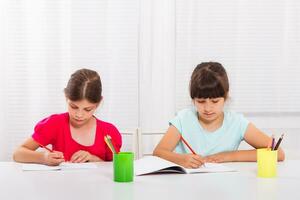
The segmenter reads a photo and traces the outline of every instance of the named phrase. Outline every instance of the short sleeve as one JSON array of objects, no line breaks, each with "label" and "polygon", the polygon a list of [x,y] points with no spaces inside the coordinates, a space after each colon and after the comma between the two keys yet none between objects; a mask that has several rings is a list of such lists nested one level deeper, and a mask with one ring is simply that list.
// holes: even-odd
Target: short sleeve
[{"label": "short sleeve", "polygon": [[[111,137],[112,138],[112,142],[117,151],[119,152],[121,148],[122,144],[122,138],[120,133],[116,127],[114,125],[110,124],[109,130],[108,132],[110,133],[108,133]],[[112,152],[108,149],[106,152],[105,159],[107,161],[111,161],[113,158]]]},{"label": "short sleeve", "polygon": [[59,125],[59,120],[56,115],[52,115],[52,116],[46,118],[37,123],[34,129],[34,133],[32,134],[32,138],[37,142],[43,145],[53,144],[56,137],[57,129],[57,128]]},{"label": "short sleeve", "polygon": [[179,115],[176,116],[176,117],[169,121],[169,125],[172,125],[176,127],[180,134],[181,132],[182,134],[182,130],[181,119]]},{"label": "short sleeve", "polygon": [[239,131],[241,135],[240,136],[241,140],[245,139],[244,138],[244,136],[248,127],[249,123],[249,121],[243,116],[245,115],[239,114],[239,123],[240,131]]}]

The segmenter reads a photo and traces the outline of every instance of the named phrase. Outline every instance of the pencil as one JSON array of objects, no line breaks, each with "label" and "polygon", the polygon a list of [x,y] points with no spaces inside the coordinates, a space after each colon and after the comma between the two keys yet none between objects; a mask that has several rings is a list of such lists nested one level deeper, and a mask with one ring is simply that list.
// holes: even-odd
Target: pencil
[{"label": "pencil", "polygon": [[284,134],[282,134],[275,146],[274,150],[277,150],[278,149],[281,142],[283,138]]},{"label": "pencil", "polygon": [[268,150],[272,150],[272,145],[274,136],[273,133],[267,147]]},{"label": "pencil", "polygon": [[118,153],[116,150],[116,149],[113,144],[110,136],[109,135],[105,135],[107,136],[104,136],[104,140],[109,148],[112,152],[113,153]]},{"label": "pencil", "polygon": [[39,145],[41,147],[49,151],[49,152],[53,152],[54,151],[49,148],[36,141]]},{"label": "pencil", "polygon": [[272,141],[271,150],[274,150],[275,138],[272,134]]},{"label": "pencil", "polygon": [[195,156],[196,154],[194,150],[193,150],[187,142],[182,136],[181,134],[181,138],[180,138],[183,142],[189,149]]}]

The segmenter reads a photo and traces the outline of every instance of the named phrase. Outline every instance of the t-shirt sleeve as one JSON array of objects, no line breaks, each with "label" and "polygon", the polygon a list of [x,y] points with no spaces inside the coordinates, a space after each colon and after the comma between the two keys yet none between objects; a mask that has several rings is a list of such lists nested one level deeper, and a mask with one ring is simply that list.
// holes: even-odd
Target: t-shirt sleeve
[{"label": "t-shirt sleeve", "polygon": [[[119,152],[121,148],[122,144],[122,138],[120,133],[117,128],[113,125],[111,123],[111,127],[109,129],[109,133],[108,133],[111,137],[112,138],[112,142],[117,151]],[[107,149],[105,157],[106,161],[111,161],[113,158],[112,152],[108,149]]]},{"label": "t-shirt sleeve", "polygon": [[172,125],[176,127],[180,134],[182,134],[182,130],[181,119],[179,115],[176,116],[176,117],[169,121],[169,125],[171,126]]},{"label": "t-shirt sleeve", "polygon": [[239,117],[240,131],[239,131],[241,135],[240,136],[241,140],[244,140],[244,136],[248,127],[249,123],[249,121],[243,116],[245,115],[240,114]]},{"label": "t-shirt sleeve", "polygon": [[37,142],[43,145],[53,144],[56,136],[55,135],[57,131],[56,132],[57,123],[58,125],[58,120],[55,116],[51,116],[49,117],[44,119],[37,123],[34,129],[34,133],[32,134],[32,138]]}]

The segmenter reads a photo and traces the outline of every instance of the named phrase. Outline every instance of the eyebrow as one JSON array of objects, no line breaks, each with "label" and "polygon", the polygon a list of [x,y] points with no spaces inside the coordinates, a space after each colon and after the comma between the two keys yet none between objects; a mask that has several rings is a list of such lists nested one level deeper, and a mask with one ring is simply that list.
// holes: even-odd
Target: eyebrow
[{"label": "eyebrow", "polygon": [[[68,103],[72,106],[74,106],[78,108],[78,107],[80,107],[75,104],[70,102]],[[83,108],[84,109],[93,109],[94,106],[91,106]]]}]

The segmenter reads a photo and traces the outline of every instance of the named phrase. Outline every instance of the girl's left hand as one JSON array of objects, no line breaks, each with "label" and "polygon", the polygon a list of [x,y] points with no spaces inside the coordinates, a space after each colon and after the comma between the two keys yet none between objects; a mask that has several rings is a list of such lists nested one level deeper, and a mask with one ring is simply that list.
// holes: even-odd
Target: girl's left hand
[{"label": "girl's left hand", "polygon": [[80,150],[76,152],[72,155],[72,156],[70,160],[70,162],[77,163],[82,163],[90,161],[90,160],[92,156],[89,152],[81,150]]},{"label": "girl's left hand", "polygon": [[221,152],[223,153],[219,153],[204,157],[205,162],[217,163],[230,162],[232,160],[231,157],[231,152]]}]

